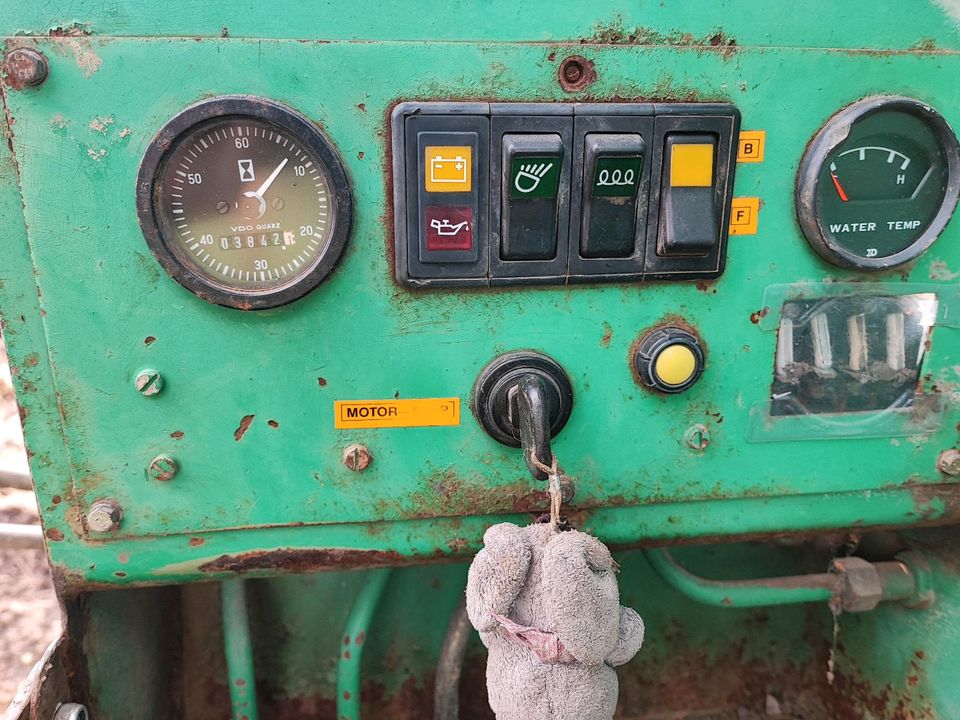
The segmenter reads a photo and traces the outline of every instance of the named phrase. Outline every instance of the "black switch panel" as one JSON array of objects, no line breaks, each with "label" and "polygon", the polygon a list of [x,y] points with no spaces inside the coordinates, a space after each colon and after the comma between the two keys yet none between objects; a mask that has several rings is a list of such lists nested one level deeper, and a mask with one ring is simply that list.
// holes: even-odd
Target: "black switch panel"
[{"label": "black switch panel", "polygon": [[724,268],[740,116],[734,105],[715,103],[496,103],[490,102],[400,102],[391,115],[395,229],[395,275],[405,287],[560,284],[715,278]]}]

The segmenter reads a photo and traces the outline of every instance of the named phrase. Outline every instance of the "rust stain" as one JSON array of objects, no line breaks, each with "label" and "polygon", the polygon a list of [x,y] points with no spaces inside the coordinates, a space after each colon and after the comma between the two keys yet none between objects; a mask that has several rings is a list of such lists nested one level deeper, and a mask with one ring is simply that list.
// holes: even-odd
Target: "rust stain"
[{"label": "rust stain", "polygon": [[600,341],[600,346],[604,348],[609,347],[611,342],[613,333],[612,328],[609,323],[603,322],[604,331]]},{"label": "rust stain", "polygon": [[189,545],[192,547],[197,547],[201,546],[205,544],[205,539],[200,537],[191,537],[189,540]]},{"label": "rust stain", "polygon": [[56,528],[48,528],[45,533],[46,537],[51,541],[55,542],[64,541],[64,533],[60,530]]},{"label": "rust stain", "polygon": [[267,421],[268,426],[275,429],[279,427],[279,423],[275,420],[271,419]]},{"label": "rust stain", "polygon": [[179,430],[178,430],[171,433],[170,436],[172,439],[176,439],[178,440],[184,437],[184,432]]},{"label": "rust stain", "polygon": [[320,387],[326,387],[328,383],[328,381],[323,377],[317,377],[317,382]]},{"label": "rust stain", "polygon": [[204,573],[221,573],[230,572],[239,574],[269,570],[282,570],[288,572],[302,573],[333,569],[344,569],[366,567],[383,567],[409,564],[417,560],[393,551],[338,548],[306,549],[280,548],[275,550],[263,550],[231,555],[222,555],[210,561],[201,564],[198,569]]},{"label": "rust stain", "polygon": [[751,313],[750,318],[751,323],[755,324],[759,324],[762,318],[766,317],[769,314],[770,310],[767,306],[755,312]]},{"label": "rust stain", "polygon": [[239,442],[245,435],[252,423],[255,416],[252,414],[246,415],[242,418],[238,427],[234,432],[235,441]]},{"label": "rust stain", "polygon": [[718,28],[708,34],[699,37],[691,33],[678,30],[667,33],[663,33],[653,29],[640,26],[625,28],[621,18],[617,17],[609,24],[597,24],[593,35],[580,40],[580,44],[654,46],[663,46],[694,49],[700,52],[717,52],[724,61],[731,58],[738,49],[736,39],[726,34],[722,29]]}]

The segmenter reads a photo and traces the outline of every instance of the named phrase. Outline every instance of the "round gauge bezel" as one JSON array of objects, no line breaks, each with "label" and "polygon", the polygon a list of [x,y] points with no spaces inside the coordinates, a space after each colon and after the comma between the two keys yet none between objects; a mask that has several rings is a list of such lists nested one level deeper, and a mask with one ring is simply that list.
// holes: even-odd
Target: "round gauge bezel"
[{"label": "round gauge bezel", "polygon": [[[353,201],[350,184],[337,150],[317,126],[298,112],[277,102],[256,96],[238,95],[210,98],[187,107],[166,123],[149,145],[140,164],[136,190],[136,205],[140,225],[148,246],[167,273],[182,286],[202,299],[215,304],[243,310],[258,310],[282,306],[302,297],[314,289],[332,273],[346,246],[352,225]],[[171,151],[184,136],[207,124],[232,118],[264,121],[275,126],[298,141],[321,162],[329,181],[331,197],[335,207],[331,235],[318,254],[310,271],[287,286],[272,290],[250,291],[230,288],[200,275],[183,262],[164,237],[159,220],[159,179]]]},{"label": "round gauge bezel", "polygon": [[[861,270],[882,270],[898,266],[916,258],[929,248],[944,230],[955,210],[960,192],[960,146],[952,129],[943,117],[927,104],[904,96],[883,95],[868,97],[848,105],[830,118],[812,139],[806,149],[798,170],[795,200],[798,220],[805,238],[820,256],[834,265]],[[833,150],[847,139],[854,123],[877,112],[893,110],[911,114],[921,119],[929,128],[945,153],[948,177],[946,192],[939,209],[920,237],[901,251],[884,257],[867,258],[846,250],[821,223],[818,191],[822,167]]]}]

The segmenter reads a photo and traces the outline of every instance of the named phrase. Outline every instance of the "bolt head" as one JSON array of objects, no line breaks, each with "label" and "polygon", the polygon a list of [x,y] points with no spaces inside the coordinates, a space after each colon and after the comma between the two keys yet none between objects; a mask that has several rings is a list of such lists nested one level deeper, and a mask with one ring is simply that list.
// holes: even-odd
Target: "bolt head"
[{"label": "bolt head", "polygon": [[123,513],[121,506],[114,501],[110,500],[98,500],[92,504],[86,518],[87,526],[91,532],[98,533],[106,533],[118,529],[122,521]]},{"label": "bolt head", "polygon": [[3,63],[3,71],[8,86],[15,90],[19,90],[28,87],[35,87],[41,85],[46,79],[49,73],[49,65],[43,54],[31,48],[17,48],[7,54]]},{"label": "bolt head", "polygon": [[362,472],[372,463],[373,457],[369,449],[365,446],[361,444],[353,444],[344,449],[342,457],[342,461],[345,467],[354,472]]},{"label": "bolt head", "polygon": [[952,476],[960,475],[960,450],[953,448],[942,451],[938,458],[937,465],[938,469],[945,474]]},{"label": "bolt head", "polygon": [[707,448],[710,442],[710,433],[708,428],[702,424],[696,424],[689,427],[685,433],[685,440],[688,446],[695,450],[701,451]]},{"label": "bolt head", "polygon": [[167,455],[159,455],[152,460],[147,468],[147,474],[150,479],[162,482],[168,481],[174,478],[179,471],[179,464],[175,459]]},{"label": "bolt head", "polygon": [[137,373],[135,384],[136,390],[146,397],[154,396],[160,393],[163,388],[163,380],[161,375],[158,371],[151,369],[143,369]]}]

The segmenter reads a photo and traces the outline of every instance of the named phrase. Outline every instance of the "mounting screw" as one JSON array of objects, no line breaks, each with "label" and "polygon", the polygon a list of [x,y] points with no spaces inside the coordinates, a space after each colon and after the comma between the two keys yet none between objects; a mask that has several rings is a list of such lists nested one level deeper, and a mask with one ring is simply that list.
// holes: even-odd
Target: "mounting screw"
[{"label": "mounting screw", "polygon": [[179,473],[179,465],[175,459],[167,455],[159,455],[152,460],[147,469],[147,474],[150,479],[163,482],[173,479]]},{"label": "mounting screw", "polygon": [[135,381],[135,387],[143,396],[147,397],[154,396],[160,393],[163,388],[163,381],[162,377],[158,371],[151,369],[144,369],[138,372]]},{"label": "mounting screw", "polygon": [[938,458],[937,465],[938,469],[945,474],[953,476],[960,475],[960,451],[954,448],[950,448],[941,452]]},{"label": "mounting screw", "polygon": [[26,87],[37,87],[45,81],[49,73],[49,65],[44,55],[35,49],[22,47],[12,50],[7,54],[3,63],[3,70],[8,85],[15,90],[20,90]]},{"label": "mounting screw", "polygon": [[558,69],[558,80],[563,90],[567,92],[575,92],[583,89],[596,80],[596,72],[593,62],[580,55],[574,55],[566,58],[562,61]]},{"label": "mounting screw", "polygon": [[121,506],[114,501],[110,500],[98,500],[93,503],[87,515],[86,520],[89,530],[96,533],[106,533],[118,529],[122,521],[123,513]]},{"label": "mounting screw", "polygon": [[710,442],[710,435],[709,430],[704,424],[696,424],[689,427],[685,433],[685,441],[690,448],[701,451],[707,448]]},{"label": "mounting screw", "polygon": [[372,463],[373,457],[368,448],[361,444],[353,444],[344,449],[342,459],[343,465],[350,470],[356,472],[362,472]]}]

